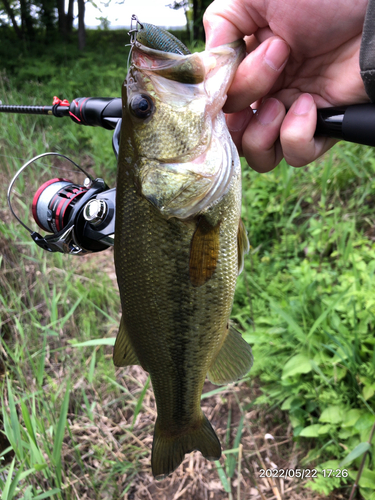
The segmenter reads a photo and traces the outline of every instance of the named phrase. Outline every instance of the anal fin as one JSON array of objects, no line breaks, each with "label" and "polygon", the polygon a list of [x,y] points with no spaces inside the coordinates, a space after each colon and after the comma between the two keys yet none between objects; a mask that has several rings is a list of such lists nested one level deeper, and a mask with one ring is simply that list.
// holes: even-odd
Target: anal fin
[{"label": "anal fin", "polygon": [[158,419],[156,421],[155,426],[151,460],[153,476],[157,479],[162,479],[174,471],[182,462],[186,453],[189,453],[195,450],[199,450],[205,458],[212,461],[219,460],[221,453],[221,446],[216,434],[208,420],[202,412],[200,421],[194,425],[191,429],[184,430],[181,434],[170,435],[167,430],[163,430]]},{"label": "anal fin", "polygon": [[232,382],[246,375],[252,367],[253,359],[251,348],[249,344],[244,340],[239,332],[229,323],[228,328],[228,332],[223,344],[212,364],[208,372],[208,379],[214,384],[220,385]]},{"label": "anal fin", "polygon": [[140,363],[131,343],[130,339],[125,329],[124,323],[122,317],[113,352],[113,359],[114,365],[118,367],[122,367],[132,365],[139,365]]}]

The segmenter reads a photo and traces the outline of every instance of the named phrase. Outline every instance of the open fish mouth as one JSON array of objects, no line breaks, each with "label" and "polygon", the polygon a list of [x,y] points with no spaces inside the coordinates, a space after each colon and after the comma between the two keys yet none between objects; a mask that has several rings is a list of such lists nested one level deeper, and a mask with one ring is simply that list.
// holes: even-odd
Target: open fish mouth
[{"label": "open fish mouth", "polygon": [[[132,60],[126,86],[126,98],[135,129],[139,128],[140,183],[143,195],[168,218],[173,217],[187,219],[221,199],[228,190],[235,167],[233,159],[236,154],[225,123],[224,115],[221,111],[226,99],[226,94],[234,75],[233,68],[237,66],[244,55],[244,42],[240,40],[208,51],[185,55],[165,52],[144,46],[137,42],[132,45]],[[134,111],[133,107],[138,105],[139,99],[144,99],[144,108],[150,112],[146,117],[142,116],[143,111]]]}]

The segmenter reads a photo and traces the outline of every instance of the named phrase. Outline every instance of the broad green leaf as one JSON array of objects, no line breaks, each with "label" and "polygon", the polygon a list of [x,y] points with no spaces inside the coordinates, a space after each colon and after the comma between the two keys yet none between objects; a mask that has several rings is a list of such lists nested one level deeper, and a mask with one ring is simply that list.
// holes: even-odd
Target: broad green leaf
[{"label": "broad green leaf", "polygon": [[353,435],[353,433],[352,429],[342,428],[344,429],[341,429],[338,435],[340,439],[341,440],[345,440],[349,438]]},{"label": "broad green leaf", "polygon": [[339,468],[339,460],[330,460],[323,463],[319,464],[317,468],[320,470],[327,469],[335,469]]},{"label": "broad green leaf", "polygon": [[281,410],[286,411],[284,410],[289,410],[291,408],[291,404],[295,396],[293,395],[291,396],[289,396],[283,403],[281,407]]},{"label": "broad green leaf", "polygon": [[357,445],[340,463],[340,467],[344,466],[350,463],[357,458],[367,452],[371,447],[370,443],[364,442]]},{"label": "broad green leaf", "polygon": [[300,432],[299,436],[308,437],[317,437],[319,434],[319,429],[324,426],[318,424],[313,424],[311,425],[306,427]]},{"label": "broad green leaf", "polygon": [[354,408],[345,413],[342,424],[342,427],[350,427],[354,426],[359,419],[363,414],[363,410],[358,409]]},{"label": "broad green leaf", "polygon": [[358,483],[361,488],[370,488],[374,490],[375,490],[375,472],[368,469],[364,469],[362,472],[361,476]]},{"label": "broad green leaf", "polygon": [[374,424],[375,420],[375,416],[370,413],[366,413],[360,417],[355,424],[354,428],[358,431],[360,432],[370,427]]},{"label": "broad green leaf", "polygon": [[298,374],[304,373],[309,373],[312,369],[310,360],[305,355],[299,354],[292,357],[285,365],[283,369],[282,376],[281,378],[284,379],[292,376]]},{"label": "broad green leaf", "polygon": [[369,399],[374,395],[375,391],[375,389],[371,386],[364,386],[362,391],[364,399],[367,401]]},{"label": "broad green leaf", "polygon": [[323,424],[319,430],[319,435],[322,435],[331,433],[332,429],[332,425],[328,424],[324,425]]},{"label": "broad green leaf", "polygon": [[341,422],[342,422],[344,416],[345,410],[342,406],[333,405],[328,407],[322,412],[322,413],[319,419],[320,422],[324,422],[333,424],[337,424]]}]

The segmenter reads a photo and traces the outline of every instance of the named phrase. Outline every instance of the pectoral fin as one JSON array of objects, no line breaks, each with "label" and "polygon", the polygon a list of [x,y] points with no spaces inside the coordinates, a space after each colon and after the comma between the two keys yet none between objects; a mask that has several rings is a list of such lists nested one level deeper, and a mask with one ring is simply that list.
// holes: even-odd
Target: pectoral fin
[{"label": "pectoral fin", "polygon": [[250,246],[246,231],[244,224],[241,218],[240,218],[238,230],[237,244],[238,246],[238,273],[239,275],[242,271],[244,266],[244,255],[249,252]]},{"label": "pectoral fin", "polygon": [[199,220],[199,221],[191,242],[189,269],[191,283],[196,287],[201,286],[211,278],[216,268],[218,259],[219,249],[220,221],[216,226],[212,226],[203,215]]},{"label": "pectoral fin", "polygon": [[232,382],[246,375],[249,371],[253,363],[253,358],[250,345],[244,340],[239,332],[229,323],[227,335],[221,348],[213,362],[208,372],[208,377],[211,382],[215,384],[220,385]]},{"label": "pectoral fin", "polygon": [[122,367],[132,365],[140,365],[140,363],[135,352],[134,351],[129,337],[125,329],[123,319],[121,319],[119,330],[116,340],[113,353],[113,359],[114,365],[118,367]]}]

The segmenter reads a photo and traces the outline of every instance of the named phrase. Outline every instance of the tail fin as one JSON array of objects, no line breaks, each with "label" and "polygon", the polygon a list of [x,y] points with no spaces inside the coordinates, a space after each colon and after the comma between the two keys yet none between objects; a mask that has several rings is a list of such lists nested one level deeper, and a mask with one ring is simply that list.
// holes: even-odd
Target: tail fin
[{"label": "tail fin", "polygon": [[163,479],[171,473],[180,465],[184,458],[185,454],[198,449],[207,460],[218,460],[221,455],[221,446],[216,434],[208,420],[202,413],[202,418],[200,424],[180,435],[168,435],[168,431],[164,433],[160,428],[160,424],[156,420],[155,427],[151,461],[153,474],[156,479]]}]

